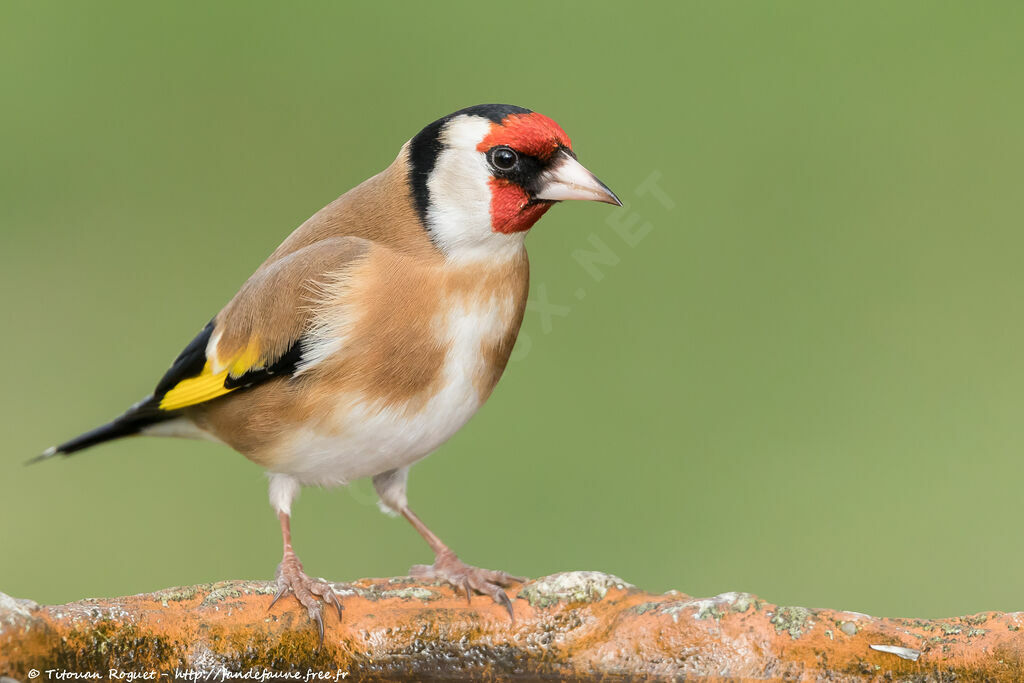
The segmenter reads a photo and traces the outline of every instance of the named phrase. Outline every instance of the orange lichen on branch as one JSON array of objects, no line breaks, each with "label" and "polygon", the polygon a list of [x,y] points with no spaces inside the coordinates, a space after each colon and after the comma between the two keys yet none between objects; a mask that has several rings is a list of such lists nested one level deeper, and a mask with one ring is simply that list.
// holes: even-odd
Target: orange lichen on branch
[{"label": "orange lichen on branch", "polygon": [[0,594],[0,676],[27,681],[31,672],[62,671],[99,674],[101,681],[116,672],[125,680],[154,671],[158,680],[221,680],[248,673],[250,679],[292,672],[302,681],[311,672],[321,680],[507,679],[677,679],[681,677],[903,680],[1024,680],[1024,613],[992,613],[938,620],[876,618],[850,612],[773,605],[747,593],[728,593],[700,600],[677,592],[648,594],[612,576],[595,572],[572,572],[546,577],[512,588],[515,621],[488,597],[467,598],[449,587],[406,578],[362,580],[336,586],[344,607],[343,621],[329,615],[323,648],[305,611],[289,598],[268,609],[275,588],[266,582],[230,581],[112,599],[91,599],[59,606],[42,606]]}]

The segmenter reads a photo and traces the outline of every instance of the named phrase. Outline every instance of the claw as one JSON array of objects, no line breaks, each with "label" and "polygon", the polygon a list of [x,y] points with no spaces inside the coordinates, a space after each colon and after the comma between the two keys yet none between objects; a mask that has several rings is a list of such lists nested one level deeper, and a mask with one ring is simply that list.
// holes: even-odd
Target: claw
[{"label": "claw", "polygon": [[465,592],[467,604],[471,604],[471,587],[469,578],[465,577],[462,582],[462,586]]},{"label": "claw", "polygon": [[310,617],[316,624],[319,636],[317,650],[321,649],[323,646],[325,634],[324,625],[320,609],[308,608],[308,610]]},{"label": "claw", "polygon": [[271,602],[268,606],[268,611],[273,608],[273,607],[280,598],[287,594],[291,590],[289,586],[285,585],[280,587],[276,594],[274,596]]},{"label": "claw", "polygon": [[492,594],[492,598],[497,602],[499,602],[504,605],[513,624],[515,623],[515,618],[512,603],[505,591],[499,588]]},{"label": "claw", "polygon": [[337,611],[339,621],[341,621],[343,617],[343,607],[337,595],[333,590],[329,590],[326,597],[327,601],[334,605]]}]

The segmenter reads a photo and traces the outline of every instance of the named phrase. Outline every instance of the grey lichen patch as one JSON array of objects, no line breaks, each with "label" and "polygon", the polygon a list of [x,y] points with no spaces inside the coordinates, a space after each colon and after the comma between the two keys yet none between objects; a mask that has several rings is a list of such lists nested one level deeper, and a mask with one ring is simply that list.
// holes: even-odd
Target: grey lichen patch
[{"label": "grey lichen patch", "polygon": [[199,591],[199,586],[188,586],[186,587],[180,587],[170,588],[154,593],[154,597],[158,598],[161,602],[162,606],[168,607],[170,602],[181,602],[193,599]]},{"label": "grey lichen patch", "polygon": [[657,611],[661,614],[671,616],[674,622],[678,622],[679,614],[692,607],[693,601],[678,601],[674,602],[666,603]]},{"label": "grey lichen patch", "polygon": [[638,615],[642,615],[657,608],[663,604],[659,602],[646,602],[629,608],[629,612]]},{"label": "grey lichen patch", "polygon": [[730,609],[734,613],[743,613],[749,610],[752,605],[758,611],[762,602],[752,594],[740,592],[730,594],[736,596]]},{"label": "grey lichen patch", "polygon": [[429,601],[438,599],[441,597],[439,593],[420,586],[411,586],[406,588],[385,590],[376,593],[378,599],[386,599],[395,598],[409,600]]},{"label": "grey lichen patch", "polygon": [[855,623],[850,621],[849,621],[839,623],[839,628],[844,634],[848,636],[852,636],[856,635],[858,629]]},{"label": "grey lichen patch", "polygon": [[209,592],[201,603],[199,607],[216,607],[227,599],[240,597],[244,595],[274,595],[277,589],[271,584],[266,582],[248,581],[233,581],[231,582],[219,582],[207,585]]},{"label": "grey lichen patch", "polygon": [[729,612],[741,613],[747,611],[752,604],[756,604],[756,600],[752,595],[745,593],[728,592],[711,598],[681,601],[675,601],[663,604],[659,613],[671,616],[676,623],[681,613],[692,610],[694,619],[698,620],[709,619],[720,620]]},{"label": "grey lichen patch", "polygon": [[957,624],[948,624],[942,623],[940,627],[945,635],[954,635],[959,634],[963,632],[962,626]]},{"label": "grey lichen patch", "polygon": [[705,600],[681,601],[666,604],[660,611],[661,614],[672,616],[673,620],[678,622],[679,614],[692,609],[694,619],[699,620],[711,618],[717,621],[721,619],[723,615],[723,611],[720,606],[716,604],[710,599]]},{"label": "grey lichen patch", "polygon": [[[421,585],[409,585],[399,588],[383,588],[378,585],[370,585],[366,587],[352,584],[331,584],[339,597],[354,596],[373,601],[385,599],[397,599],[427,601],[441,599],[441,593]],[[410,582],[414,579],[389,579],[385,585],[395,585]],[[438,582],[429,585],[440,585]]]},{"label": "grey lichen patch", "polygon": [[33,611],[37,610],[40,606],[31,600],[14,598],[1,592],[0,593],[0,631],[3,631],[4,625],[13,626],[31,619]]},{"label": "grey lichen patch", "polygon": [[25,617],[30,616],[32,611],[39,609],[40,606],[32,600],[15,598],[4,593],[0,592],[0,611],[5,614],[12,613]]},{"label": "grey lichen patch", "polygon": [[776,614],[772,616],[770,623],[774,625],[777,633],[787,632],[794,640],[799,638],[807,631],[813,627],[812,614],[809,609],[801,607],[785,606],[778,608]]},{"label": "grey lichen patch", "polygon": [[972,628],[966,632],[967,637],[972,637],[981,636],[988,632],[986,629]]},{"label": "grey lichen patch", "polygon": [[624,589],[636,587],[613,575],[589,571],[577,571],[560,573],[539,579],[523,587],[516,596],[527,600],[532,607],[543,609],[564,602],[568,603],[581,602],[595,602],[603,599],[611,588]]},{"label": "grey lichen patch", "polygon": [[718,622],[723,616],[723,611],[716,605],[712,604],[701,608],[695,616],[695,619],[702,619],[711,618]]}]

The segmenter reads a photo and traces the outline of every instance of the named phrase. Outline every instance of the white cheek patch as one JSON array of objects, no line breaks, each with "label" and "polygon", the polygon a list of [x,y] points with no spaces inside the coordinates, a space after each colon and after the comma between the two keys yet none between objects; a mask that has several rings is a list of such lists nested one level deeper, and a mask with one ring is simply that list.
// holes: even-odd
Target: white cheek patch
[{"label": "white cheek patch", "polygon": [[484,153],[477,150],[477,146],[490,132],[492,123],[482,117],[462,115],[448,123],[439,137],[443,147],[427,182],[430,199],[427,220],[433,239],[452,260],[463,261],[503,259],[515,255],[522,246],[524,235],[507,235],[493,231],[490,209],[491,205],[490,170]]},{"label": "white cheek patch", "polygon": [[490,232],[490,189],[488,183],[490,175],[484,154],[476,150],[476,146],[490,131],[490,122],[484,118],[464,116],[452,121],[441,134],[442,150],[438,156],[428,182],[431,204],[428,211],[428,221],[433,234],[447,246],[478,240]]}]

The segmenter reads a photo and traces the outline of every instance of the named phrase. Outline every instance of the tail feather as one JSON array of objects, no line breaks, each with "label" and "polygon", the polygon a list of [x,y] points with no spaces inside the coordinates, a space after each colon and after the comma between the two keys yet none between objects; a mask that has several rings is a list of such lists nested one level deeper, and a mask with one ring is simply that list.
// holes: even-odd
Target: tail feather
[{"label": "tail feather", "polygon": [[69,455],[102,443],[138,434],[146,427],[173,417],[172,415],[159,411],[152,397],[148,397],[128,410],[125,414],[110,422],[95,428],[57,446],[52,447],[27,462],[28,465],[58,455]]}]

